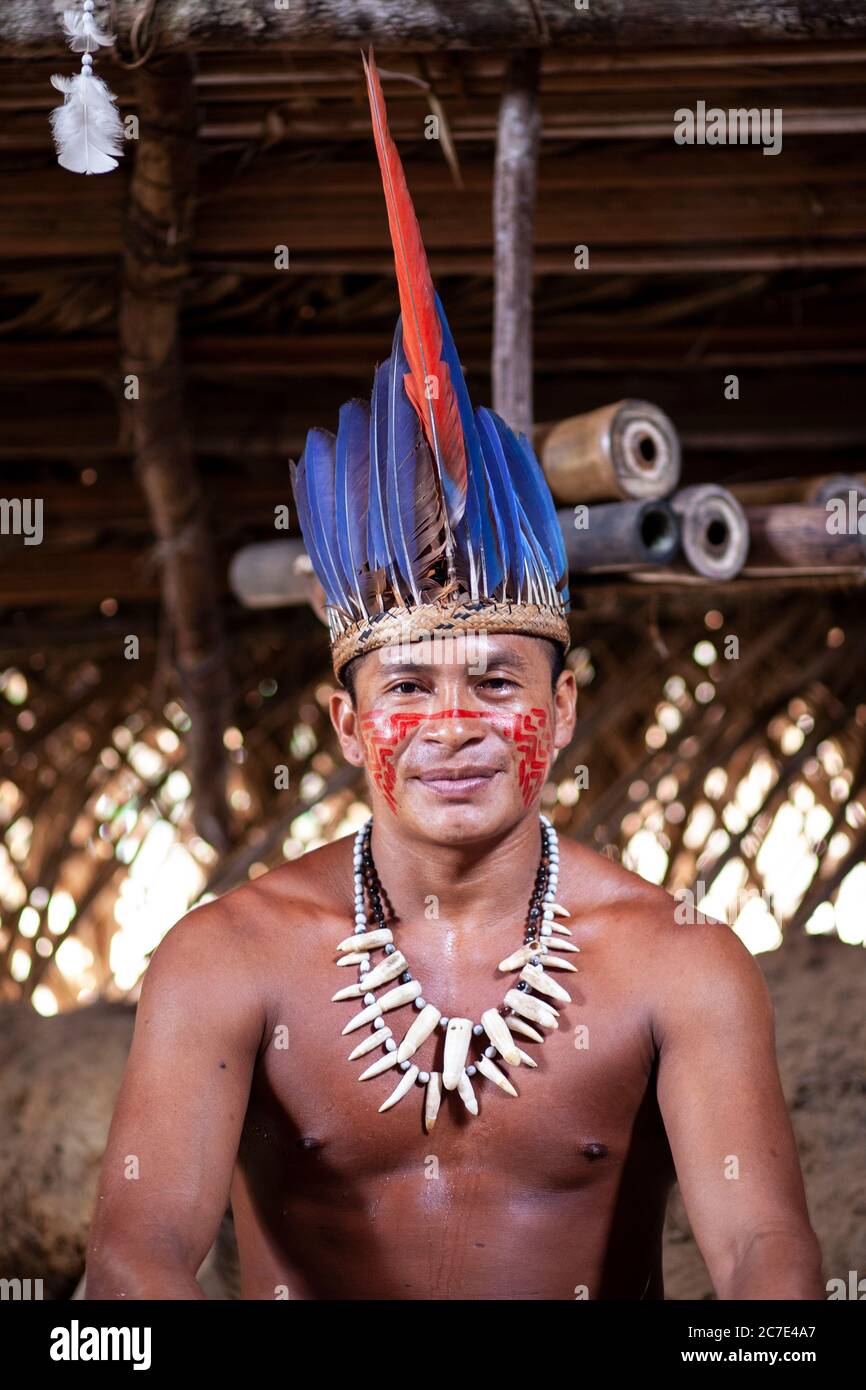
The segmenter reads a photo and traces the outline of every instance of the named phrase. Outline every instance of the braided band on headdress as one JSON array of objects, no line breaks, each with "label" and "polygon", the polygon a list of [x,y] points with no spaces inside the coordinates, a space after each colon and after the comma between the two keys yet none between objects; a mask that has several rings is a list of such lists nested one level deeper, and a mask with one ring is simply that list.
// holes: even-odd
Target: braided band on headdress
[{"label": "braided band on headdress", "polygon": [[567,558],[553,500],[539,464],[525,435],[516,436],[492,410],[472,408],[456,348],[440,301],[434,289],[400,158],[388,129],[383,95],[372,55],[365,71],[396,266],[401,310],[389,358],[376,369],[371,402],[351,400],[341,408],[337,436],[318,428],[309,431],[301,462],[291,465],[292,485],[307,551],[326,596],[335,674],[360,653],[431,634],[456,636],[464,632],[509,632],[549,638],[569,649]]}]

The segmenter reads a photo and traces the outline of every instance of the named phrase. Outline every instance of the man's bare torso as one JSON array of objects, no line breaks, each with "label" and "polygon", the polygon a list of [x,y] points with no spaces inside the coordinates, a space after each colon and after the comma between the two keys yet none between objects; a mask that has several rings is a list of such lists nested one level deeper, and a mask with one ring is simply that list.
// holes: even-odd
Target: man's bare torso
[{"label": "man's bare torso", "polygon": [[[367,1030],[341,1037],[341,1029],[360,1005],[355,1001],[330,1002],[332,994],[356,974],[336,967],[334,947],[352,930],[352,841],[349,837],[263,876],[224,899],[237,930],[254,931],[266,1014],[231,1190],[245,1299],[487,1299],[662,1298],[661,1234],[674,1168],[655,1094],[656,1052],[652,1030],[653,944],[666,896],[586,849],[563,841],[559,899],[569,911],[579,974],[556,974],[573,998],[543,1044],[520,1040],[538,1066],[506,1069],[520,1094],[516,1100],[476,1076],[479,1115],[468,1115],[456,1093],[447,1093],[431,1135],[423,1127],[423,1088],[415,1086],[392,1110],[377,1112],[399,1077],[393,1069],[360,1084],[356,1079],[378,1052],[351,1063],[346,1057]],[[474,1017],[499,1003],[512,978],[498,973],[496,963],[522,942],[524,920],[480,923],[470,949],[450,958],[440,922],[397,923],[394,936],[429,999],[444,1013]],[[413,1058],[422,1068],[442,1070],[443,1034],[438,1029]],[[388,1016],[398,1040],[415,1015],[410,1005]]]}]

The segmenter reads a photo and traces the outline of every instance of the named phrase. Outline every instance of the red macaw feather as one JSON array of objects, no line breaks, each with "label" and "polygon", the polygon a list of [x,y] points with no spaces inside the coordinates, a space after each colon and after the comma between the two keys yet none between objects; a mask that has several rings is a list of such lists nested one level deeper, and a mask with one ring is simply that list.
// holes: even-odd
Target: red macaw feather
[{"label": "red macaw feather", "polygon": [[465,511],[467,484],[467,459],[458,405],[447,364],[442,355],[442,333],[428,262],[400,157],[388,127],[384,98],[372,51],[364,63],[375,142],[383,183],[397,275],[402,318],[403,344],[409,369],[404,378],[406,392],[421,421],[423,430],[437,465],[451,529],[456,527]]}]

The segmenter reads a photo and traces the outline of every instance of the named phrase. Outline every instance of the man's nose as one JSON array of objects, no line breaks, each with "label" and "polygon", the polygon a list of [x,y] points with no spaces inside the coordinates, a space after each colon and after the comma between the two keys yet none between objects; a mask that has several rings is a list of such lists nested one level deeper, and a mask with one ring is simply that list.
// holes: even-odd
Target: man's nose
[{"label": "man's nose", "polygon": [[472,742],[481,742],[489,731],[483,719],[479,718],[459,707],[453,707],[437,712],[425,721],[423,735],[425,742],[433,742],[445,747],[458,748]]}]

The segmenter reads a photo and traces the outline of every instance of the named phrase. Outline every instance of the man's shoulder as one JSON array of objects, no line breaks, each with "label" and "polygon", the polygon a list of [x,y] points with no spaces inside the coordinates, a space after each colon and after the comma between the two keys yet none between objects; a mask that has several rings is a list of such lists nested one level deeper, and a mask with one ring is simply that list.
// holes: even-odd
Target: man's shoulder
[{"label": "man's shoulder", "polygon": [[684,970],[691,962],[697,971],[708,961],[717,965],[730,961],[732,966],[755,961],[731,925],[705,916],[693,907],[693,896],[677,897],[606,856],[585,846],[570,841],[567,852],[573,896],[572,911],[598,921],[609,937],[616,931],[627,933],[633,945],[653,954],[642,957],[644,963],[662,958],[669,962],[678,961]]}]

